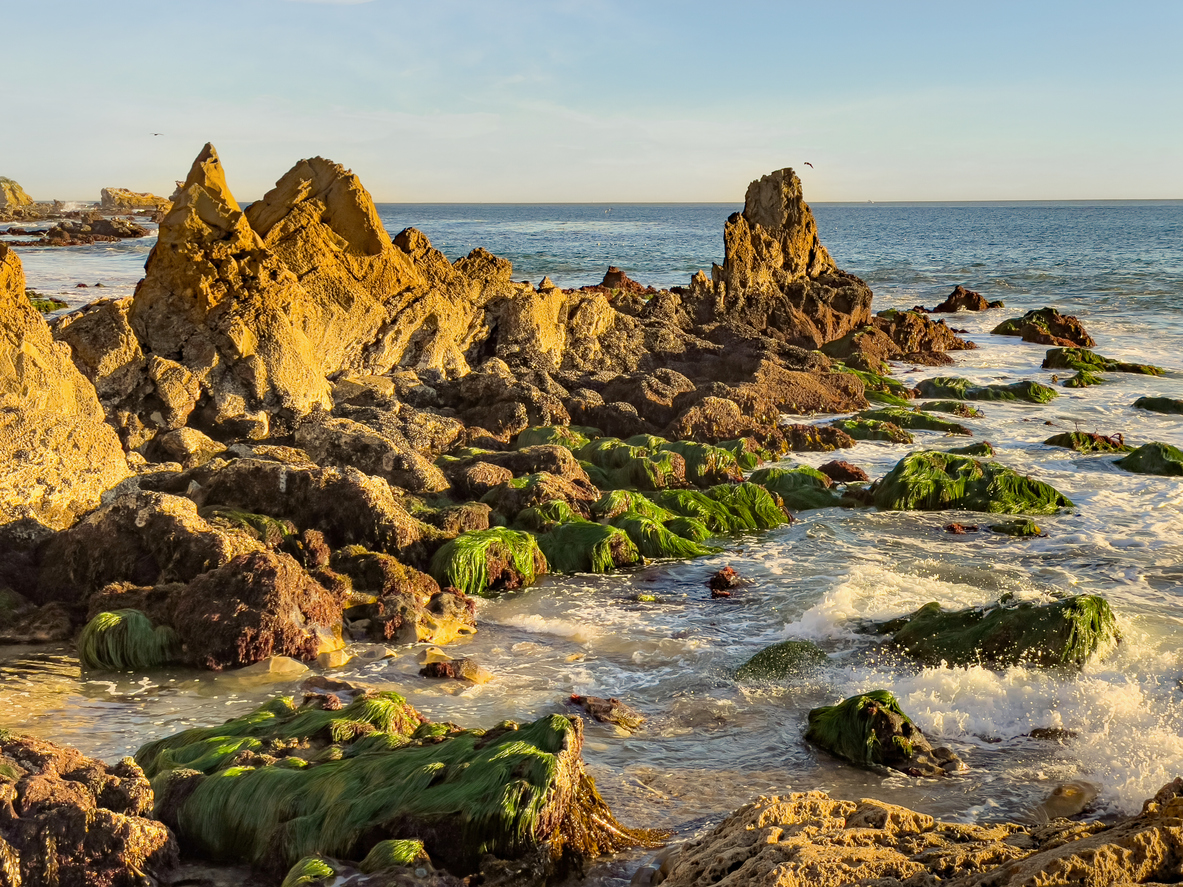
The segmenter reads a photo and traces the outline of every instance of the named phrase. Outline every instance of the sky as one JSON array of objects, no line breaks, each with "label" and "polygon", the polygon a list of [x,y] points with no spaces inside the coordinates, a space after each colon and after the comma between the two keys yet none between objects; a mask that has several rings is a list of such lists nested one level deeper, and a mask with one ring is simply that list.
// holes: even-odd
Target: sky
[{"label": "sky", "polygon": [[320,154],[353,169],[378,202],[740,202],[749,180],[788,165],[799,171],[811,201],[1183,198],[1183,2],[860,2],[856,0],[785,2],[421,0],[104,0],[2,0],[3,51],[0,83],[0,174],[15,179],[36,199],[95,200],[105,185],[169,194],[207,140],[215,144],[238,199],[257,199],[299,159]]}]

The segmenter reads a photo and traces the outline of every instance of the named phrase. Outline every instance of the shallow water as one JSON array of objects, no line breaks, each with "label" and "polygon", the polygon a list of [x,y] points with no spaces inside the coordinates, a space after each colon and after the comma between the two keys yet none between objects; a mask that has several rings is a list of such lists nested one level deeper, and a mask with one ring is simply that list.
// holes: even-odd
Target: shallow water
[{"label": "shallow water", "polygon": [[[957,282],[1007,302],[1007,309],[950,317],[981,348],[955,354],[956,368],[896,368],[902,380],[957,373],[978,381],[1051,380],[1039,366],[1046,348],[988,334],[1004,318],[1050,303],[1081,317],[1105,356],[1165,366],[1164,378],[1111,374],[1102,387],[1064,390],[1050,405],[981,404],[985,418],[961,421],[998,448],[997,461],[1053,484],[1077,504],[1061,515],[1039,519],[1047,538],[1020,541],[985,533],[953,537],[941,529],[949,521],[989,524],[985,515],[883,513],[839,509],[805,512],[792,527],[728,541],[725,553],[697,561],[651,566],[628,576],[545,578],[538,586],[479,604],[480,631],[462,649],[496,674],[494,682],[466,689],[418,678],[416,651],[334,675],[394,687],[430,717],[472,726],[560,711],[570,693],[619,696],[649,716],[647,727],[630,737],[598,723],[587,729],[586,759],[602,791],[625,822],[690,831],[762,793],[821,788],[849,797],[875,795],[956,820],[1023,817],[1061,781],[1083,777],[1102,789],[1088,816],[1127,814],[1183,768],[1180,631],[1183,593],[1183,480],[1125,474],[1106,456],[1085,456],[1041,444],[1051,434],[1076,428],[1183,446],[1183,420],[1131,408],[1141,393],[1183,397],[1183,202],[1151,204],[885,205],[815,207],[823,239],[840,265],[866,278],[876,291],[876,309],[936,303]],[[640,281],[670,286],[721,257],[721,226],[731,206],[591,207],[386,207],[379,208],[392,233],[414,223],[452,258],[479,244],[514,260],[517,275],[538,281],[545,272],[562,285],[597,282],[607,263],[618,264]],[[157,736],[238,715],[274,691],[293,692],[297,682],[263,685],[234,676],[187,672],[126,676],[80,674],[69,650],[11,649],[0,652],[4,704],[0,724],[19,726],[113,760]],[[876,652],[873,641],[851,630],[856,620],[900,615],[934,599],[949,606],[990,603],[1006,592],[1038,600],[1084,592],[1104,593],[1118,615],[1125,641],[1079,674],[1030,669],[924,668]],[[808,709],[875,686],[889,688],[935,743],[952,746],[972,769],[954,779],[920,780],[856,770],[807,747],[801,738]],[[150,243],[134,242],[124,250],[22,250],[30,286],[46,293],[98,278],[130,292]],[[831,664],[808,681],[772,687],[738,685],[731,670],[768,642],[792,637],[814,639],[832,654]],[[878,477],[910,448],[866,441],[840,455]],[[726,563],[753,581],[729,600],[712,600],[704,581]],[[1050,741],[1029,738],[1033,728],[1063,728],[1076,737]],[[598,869],[596,881],[628,876],[627,862]],[[918,446],[958,443],[933,432],[915,432]],[[793,461],[817,466],[835,454],[796,454]],[[634,601],[641,592],[658,596],[657,604]]]}]

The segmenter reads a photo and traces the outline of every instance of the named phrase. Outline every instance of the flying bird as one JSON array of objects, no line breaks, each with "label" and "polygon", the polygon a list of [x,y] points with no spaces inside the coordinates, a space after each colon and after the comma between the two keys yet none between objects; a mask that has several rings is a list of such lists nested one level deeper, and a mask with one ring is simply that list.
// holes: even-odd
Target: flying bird
[{"label": "flying bird", "polygon": [[807,161],[806,160],[805,165],[811,166],[809,167],[814,168],[812,163],[811,163]]},{"label": "flying bird", "polygon": [[164,134],[160,133],[152,133],[153,136],[161,136]]}]

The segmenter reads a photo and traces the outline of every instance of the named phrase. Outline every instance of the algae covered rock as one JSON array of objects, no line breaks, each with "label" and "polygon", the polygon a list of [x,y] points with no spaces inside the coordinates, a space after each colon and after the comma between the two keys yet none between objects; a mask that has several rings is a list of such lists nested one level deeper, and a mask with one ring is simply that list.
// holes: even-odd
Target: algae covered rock
[{"label": "algae covered rock", "polygon": [[1093,433],[1075,431],[1066,432],[1050,437],[1044,441],[1045,445],[1071,449],[1081,453],[1100,452],[1104,453],[1115,452],[1125,453],[1133,451],[1133,447],[1124,444],[1124,440],[1120,434],[1109,436]]},{"label": "algae covered rock", "polygon": [[922,732],[901,709],[895,697],[887,690],[874,690],[848,698],[837,704],[815,708],[809,712],[806,740],[835,755],[863,767],[888,767],[916,776],[941,776],[964,768],[962,762],[947,748],[933,749]]},{"label": "algae covered rock", "polygon": [[470,595],[489,596],[491,592],[515,589],[533,584],[536,577],[547,572],[547,561],[534,535],[499,527],[486,530],[466,532],[445,544],[433,556],[429,572],[444,586],[452,586]]},{"label": "algae covered rock", "polygon": [[911,430],[926,430],[963,435],[971,434],[970,430],[959,423],[931,415],[921,410],[894,408],[883,408],[860,412],[857,418],[891,423],[901,428]]},{"label": "algae covered rock", "polygon": [[538,537],[538,543],[552,572],[575,573],[606,573],[638,563],[641,557],[636,546],[626,532],[616,527],[582,520],[576,520],[561,524]]},{"label": "algae covered rock", "polygon": [[1085,348],[1053,348],[1048,351],[1042,365],[1043,369],[1071,369],[1081,373],[1096,371],[1120,372],[1159,376],[1165,374],[1163,368],[1151,365],[1137,364],[1118,361],[1103,356]]},{"label": "algae covered rock", "polygon": [[832,480],[821,472],[806,465],[789,469],[776,467],[760,469],[750,476],[750,482],[763,486],[782,498],[786,508],[792,511],[801,511],[846,505],[843,497],[831,491]]},{"label": "algae covered rock", "polygon": [[1023,341],[1070,348],[1074,346],[1084,348],[1092,348],[1096,343],[1085,330],[1078,318],[1068,315],[1061,315],[1056,308],[1047,307],[1026,312],[1021,318],[1012,318],[1004,321],[992,330],[993,335],[1020,336]]},{"label": "algae covered rock", "polygon": [[1105,598],[1094,595],[1082,595],[1046,604],[1005,600],[989,606],[947,611],[933,601],[910,615],[878,625],[876,632],[891,634],[890,643],[912,658],[929,665],[944,663],[951,666],[986,664],[999,668],[1018,665],[1080,668],[1096,653],[1121,640],[1116,620]]},{"label": "algae covered rock", "polygon": [[768,646],[757,653],[737,669],[736,678],[741,681],[778,680],[801,676],[815,669],[825,662],[828,658],[824,651],[810,641],[789,640]]},{"label": "algae covered rock", "polygon": [[187,855],[222,862],[244,863],[278,875],[310,855],[378,865],[374,848],[384,841],[419,841],[433,862],[460,876],[472,875],[487,864],[484,855],[539,864],[545,874],[563,860],[576,863],[602,853],[654,844],[655,834],[626,829],[615,820],[582,767],[582,721],[554,714],[521,727],[509,721],[489,730],[463,730],[447,724],[429,724],[397,693],[367,691],[335,711],[278,697],[255,711],[217,727],[192,729],[143,746],[136,758],[159,789],[155,813],[173,829]]},{"label": "algae covered rock", "polygon": [[845,433],[855,440],[865,440],[884,441],[894,443],[909,444],[913,442],[913,438],[911,434],[891,422],[860,418],[850,418],[836,421],[830,426]]},{"label": "algae covered rock", "polygon": [[1183,476],[1183,451],[1171,445],[1159,442],[1151,442],[1138,448],[1125,457],[1117,460],[1113,463],[1124,469],[1135,473],[1171,476]]},{"label": "algae covered rock", "polygon": [[1183,415],[1183,399],[1179,399],[1167,397],[1160,397],[1142,396],[1135,401],[1133,406],[1140,409],[1167,414]]},{"label": "algae covered rock", "polygon": [[987,401],[1024,401],[1034,403],[1046,403],[1058,396],[1055,389],[1031,380],[1022,380],[1007,384],[974,385],[970,380],[960,377],[935,377],[921,381],[917,386],[922,398],[952,398],[960,400]]},{"label": "algae covered rock", "polygon": [[992,462],[982,462],[969,457],[934,451],[922,451],[909,454],[873,487],[872,502],[882,510],[936,510],[957,509],[995,513],[1052,514],[1060,509],[1073,507],[1073,503],[1051,486]]},{"label": "algae covered rock", "polygon": [[987,441],[982,441],[960,447],[952,448],[945,451],[951,454],[976,457],[991,457],[995,455],[995,450],[992,444]]},{"label": "algae covered rock", "polygon": [[1028,519],[1017,519],[1001,523],[989,525],[989,529],[993,532],[1014,537],[1039,537],[1045,535],[1039,525]]}]

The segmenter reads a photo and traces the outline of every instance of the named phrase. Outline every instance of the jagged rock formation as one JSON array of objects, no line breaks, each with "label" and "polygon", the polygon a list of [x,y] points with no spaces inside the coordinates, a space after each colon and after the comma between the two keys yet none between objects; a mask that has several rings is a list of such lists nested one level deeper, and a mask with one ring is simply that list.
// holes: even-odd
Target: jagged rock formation
[{"label": "jagged rock formation", "polygon": [[145,192],[136,192],[121,188],[102,188],[100,195],[100,209],[105,212],[117,213],[133,212],[143,210],[167,212],[171,206],[171,200]]},{"label": "jagged rock formation", "polygon": [[870,321],[871,291],[863,281],[838,269],[818,237],[816,221],[803,197],[801,182],[792,169],[785,168],[765,176],[748,187],[743,214],[733,214],[726,222],[724,234],[725,258],[722,266],[714,265],[710,284],[701,276],[692,281],[691,294],[700,299],[700,319],[745,324],[765,334],[805,348],[816,348]]},{"label": "jagged rock formation", "polygon": [[67,349],[54,341],[46,324],[25,295],[25,278],[19,258],[4,244],[0,243],[0,358],[0,516],[0,524],[28,517],[55,528],[69,526],[79,514],[99,504],[100,493],[127,475],[127,465],[116,435],[106,424],[92,384],[73,366]]},{"label": "jagged rock formation", "polygon": [[974,825],[939,822],[927,815],[877,800],[844,801],[817,791],[762,798],[736,811],[708,835],[685,846],[662,867],[669,877],[632,883],[660,883],[667,887],[793,887],[804,884],[828,887],[856,884],[948,884],[952,887],[1001,887],[1176,883],[1183,849],[1183,779],[1175,779],[1144,804],[1142,814],[1112,825],[1075,823],[1062,818],[1030,830],[1015,824]]},{"label": "jagged rock formation", "polygon": [[23,189],[19,184],[12,179],[0,176],[0,212],[8,211],[33,204],[33,200]]}]

